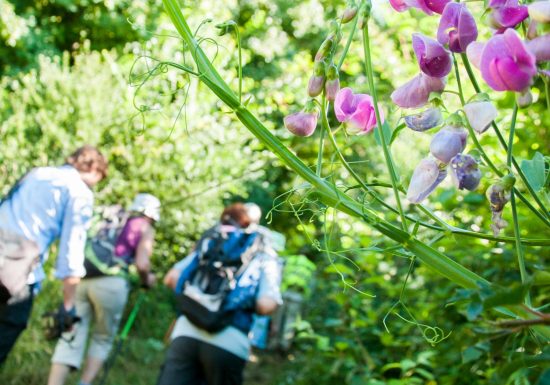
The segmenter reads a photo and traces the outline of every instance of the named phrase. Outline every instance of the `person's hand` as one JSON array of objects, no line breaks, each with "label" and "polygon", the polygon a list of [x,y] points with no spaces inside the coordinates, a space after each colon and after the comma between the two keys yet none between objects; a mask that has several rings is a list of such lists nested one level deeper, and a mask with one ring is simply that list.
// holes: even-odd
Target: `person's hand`
[{"label": "person's hand", "polygon": [[61,304],[56,312],[46,314],[45,316],[47,320],[46,327],[46,339],[56,339],[60,338],[63,333],[72,331],[75,323],[80,321],[80,317],[77,316],[75,307],[73,306],[69,309],[66,308],[64,304]]},{"label": "person's hand", "polygon": [[151,272],[150,271],[147,275],[147,277],[146,282],[143,282],[142,286],[145,288],[150,288],[155,285],[157,279],[155,274]]}]

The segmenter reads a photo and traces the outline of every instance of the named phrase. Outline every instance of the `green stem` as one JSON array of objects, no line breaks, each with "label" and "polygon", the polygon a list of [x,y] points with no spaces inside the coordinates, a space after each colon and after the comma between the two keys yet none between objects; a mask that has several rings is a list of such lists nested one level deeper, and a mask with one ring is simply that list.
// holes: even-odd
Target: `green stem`
[{"label": "green stem", "polygon": [[390,150],[387,144],[384,132],[382,126],[381,117],[378,104],[377,92],[374,83],[374,78],[370,48],[369,37],[368,20],[365,20],[363,28],[363,44],[366,68],[367,76],[370,90],[372,95],[379,136],[381,141],[387,168],[389,172],[393,190],[398,209],[401,219],[401,226],[406,232],[407,226],[406,218],[402,206],[400,198],[397,177]]},{"label": "green stem", "polygon": [[[488,281],[451,259],[432,247],[424,243],[380,217],[376,213],[353,199],[325,180],[320,178],[284,145],[245,107],[239,104],[236,96],[232,93],[227,85],[217,84],[218,75],[210,80],[209,75],[199,77],[227,106],[233,109],[237,117],[251,133],[255,135],[260,141],[298,175],[314,187],[314,191],[323,203],[351,216],[359,218],[383,235],[403,245],[403,247],[411,252],[430,269],[445,277],[456,284],[466,288],[475,289],[481,284],[490,284]],[[208,66],[204,63],[209,62],[205,54],[196,43],[177,4],[177,0],[163,0],[168,14],[184,40],[190,47],[194,47],[193,55],[196,63],[201,62],[203,67],[215,71],[212,65]],[[527,312],[516,306],[509,306],[516,314],[530,316]],[[550,328],[543,328],[539,331],[550,338]]]},{"label": "green stem", "polygon": [[458,65],[455,54],[453,52],[453,58],[455,74],[459,91],[459,96],[461,103],[462,107],[463,106],[465,105],[465,101],[464,97],[463,92],[460,75],[458,67]]},{"label": "green stem", "polygon": [[[513,221],[514,233],[518,262],[520,273],[522,283],[525,283],[527,279],[527,274],[525,266],[525,260],[522,246],[520,236],[521,238],[519,224],[515,202],[514,191],[511,191],[511,204]],[[518,108],[517,103],[515,103],[513,110],[508,143],[507,160],[507,166],[511,167],[512,160],[513,144],[516,122],[517,118]]]},{"label": "green stem", "polygon": [[339,71],[346,57],[350,47],[356,31],[360,13],[358,12],[357,16],[354,18],[353,22],[352,29],[349,35],[345,46],[337,66],[338,70]]},{"label": "green stem", "polygon": [[[545,222],[547,226],[550,226],[550,214],[543,203],[534,190],[514,157],[512,157],[512,164],[517,173],[526,187],[529,193],[539,207],[541,211],[535,209],[536,214],[540,219],[541,214],[546,218]],[[471,82],[476,92],[480,94],[481,90],[473,72],[466,54],[462,53],[461,56],[463,63],[466,69]],[[504,150],[508,152],[508,147],[504,138],[499,129],[497,124],[493,121],[491,124],[500,143]],[[514,189],[515,194],[524,202],[528,200],[516,189]],[[529,205],[530,208],[535,208],[531,205]]]},{"label": "green stem", "polygon": [[243,78],[242,73],[242,49],[241,42],[240,33],[238,25],[234,24],[234,29],[236,34],[238,50],[238,74],[239,80],[238,89],[239,103],[242,103],[242,82]]},{"label": "green stem", "polygon": [[[325,125],[321,123],[321,129],[320,133],[319,146],[317,162],[316,173],[317,176],[321,177],[322,173],[322,167],[324,147]],[[327,119],[326,114],[327,114],[326,109],[326,103],[325,96],[323,93],[321,104],[321,116],[322,122]]]}]

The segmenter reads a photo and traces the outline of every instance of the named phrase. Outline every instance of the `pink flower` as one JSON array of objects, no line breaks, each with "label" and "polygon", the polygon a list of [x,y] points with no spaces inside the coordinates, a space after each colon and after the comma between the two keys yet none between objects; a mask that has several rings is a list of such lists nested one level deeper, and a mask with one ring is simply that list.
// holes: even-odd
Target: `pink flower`
[{"label": "pink flower", "polygon": [[391,98],[394,103],[400,107],[405,108],[416,108],[424,106],[428,101],[431,92],[441,92],[445,87],[445,82],[443,78],[431,77],[421,72],[421,73],[408,82],[393,91]]},{"label": "pink flower", "polygon": [[412,37],[412,41],[413,49],[416,55],[421,70],[428,76],[441,78],[448,75],[452,67],[452,63],[450,53],[437,41],[416,32]]},{"label": "pink flower", "polygon": [[450,2],[444,7],[437,34],[437,40],[443,45],[448,44],[450,51],[460,53],[465,52],[468,45],[477,39],[478,32],[475,20],[464,3],[458,3]]},{"label": "pink flower", "polygon": [[543,62],[550,61],[550,33],[542,36],[537,37],[532,40],[526,42],[527,49],[535,56],[537,62]]},{"label": "pink flower", "polygon": [[411,203],[415,204],[419,203],[423,200],[445,179],[447,172],[445,168],[440,168],[439,164],[434,158],[425,158],[418,164],[413,173],[407,192],[407,198]]},{"label": "pink flower", "polygon": [[431,16],[434,12],[440,14],[441,14],[446,4],[452,0],[390,0],[390,4],[396,11],[401,12],[405,11],[409,8],[416,8],[421,10],[427,14]]},{"label": "pink flower", "polygon": [[[334,103],[334,110],[336,117],[339,122],[346,122],[348,125],[348,132],[356,134],[364,134],[370,132],[377,123],[376,118],[373,101],[371,96],[367,94],[354,94],[351,88],[347,87],[340,90],[337,94]],[[380,115],[383,124],[384,118],[383,111],[379,109]]]},{"label": "pink flower", "polygon": [[472,43],[468,45],[466,52],[469,60],[476,68],[480,69],[481,57],[485,44],[480,42],[472,42]]},{"label": "pink flower", "polygon": [[389,0],[390,4],[396,11],[401,12],[402,12],[408,9],[409,7],[409,5],[407,5],[405,0]]},{"label": "pink flower", "polygon": [[506,29],[503,34],[493,36],[484,46],[481,52],[479,64],[482,76],[486,83],[492,88],[497,91],[503,91],[507,90],[519,92],[524,90],[531,85],[532,79],[536,74],[535,57],[527,48],[515,30],[511,29]]},{"label": "pink flower", "polygon": [[319,114],[318,110],[316,106],[312,100],[310,100],[302,111],[294,113],[289,115],[284,118],[284,124],[287,129],[293,134],[298,136],[307,137],[313,134],[316,128]]},{"label": "pink flower", "polygon": [[527,6],[519,5],[518,0],[489,0],[489,6],[492,10],[491,15],[491,25],[498,30],[502,30],[508,28],[513,28],[515,27],[528,17],[528,10]]}]

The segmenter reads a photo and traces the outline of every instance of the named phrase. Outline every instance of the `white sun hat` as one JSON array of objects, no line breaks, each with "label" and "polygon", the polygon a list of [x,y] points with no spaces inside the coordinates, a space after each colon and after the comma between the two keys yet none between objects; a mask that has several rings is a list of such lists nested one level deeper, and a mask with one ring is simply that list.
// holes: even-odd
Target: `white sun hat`
[{"label": "white sun hat", "polygon": [[160,208],[161,204],[159,199],[152,194],[144,193],[138,193],[134,199],[129,209],[131,211],[140,213],[156,221],[160,220]]}]

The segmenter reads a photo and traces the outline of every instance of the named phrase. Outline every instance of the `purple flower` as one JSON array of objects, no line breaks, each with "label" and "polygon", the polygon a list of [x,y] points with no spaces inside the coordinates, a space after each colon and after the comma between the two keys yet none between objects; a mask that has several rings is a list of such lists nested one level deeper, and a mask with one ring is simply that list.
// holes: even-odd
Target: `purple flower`
[{"label": "purple flower", "polygon": [[467,50],[466,49],[467,56],[472,65],[474,65],[476,68],[480,69],[481,57],[481,55],[485,46],[485,44],[480,42],[472,42],[472,43],[468,45]]},{"label": "purple flower", "polygon": [[[526,42],[527,49],[535,56],[537,63],[542,62],[550,61],[550,33],[535,38]],[[550,1],[547,2],[550,3]]]},{"label": "purple flower", "polygon": [[340,89],[339,73],[337,67],[333,64],[327,69],[327,79],[325,85],[325,91],[326,99],[332,102],[334,102],[336,96]]},{"label": "purple flower", "polygon": [[527,6],[519,5],[518,0],[490,0],[488,5],[491,10],[491,25],[496,29],[500,31],[507,28],[514,28],[528,17],[528,10]]},{"label": "purple flower", "polygon": [[431,92],[441,92],[445,87],[445,82],[443,78],[431,77],[421,72],[421,73],[409,81],[392,92],[391,97],[392,101],[401,108],[418,108],[424,106],[428,101]]},{"label": "purple flower", "polygon": [[430,151],[432,155],[444,164],[448,164],[452,158],[463,151],[466,145],[467,133],[464,129],[457,127],[449,126],[440,130],[432,139],[430,146]]},{"label": "purple flower", "polygon": [[550,23],[550,1],[546,0],[547,1],[537,1],[527,5],[529,15],[531,19],[537,22],[542,23]]},{"label": "purple flower", "polygon": [[[339,122],[347,122],[348,132],[355,134],[364,134],[370,132],[377,123],[376,118],[373,101],[371,96],[367,94],[354,94],[351,88],[347,87],[340,90],[337,94],[334,103],[334,110],[336,117]],[[384,120],[383,111],[380,108],[380,116],[382,124]]]},{"label": "purple flower", "polygon": [[512,29],[508,29],[502,34],[493,36],[483,47],[480,57],[479,65],[483,79],[492,88],[497,91],[504,91],[508,90],[512,91],[521,92],[531,85],[532,79],[536,74],[535,57],[532,53],[530,53],[516,31]]},{"label": "purple flower", "polygon": [[390,4],[396,11],[401,12],[402,12],[408,9],[409,7],[409,5],[407,5],[405,0],[389,0]]},{"label": "purple flower", "polygon": [[478,32],[475,20],[464,3],[449,2],[444,8],[438,29],[437,36],[437,40],[443,45],[448,44],[449,48],[452,52],[460,53],[465,52],[468,45],[477,39]]},{"label": "purple flower", "polygon": [[489,101],[475,101],[469,103],[464,106],[464,111],[470,125],[476,132],[480,134],[486,131],[497,116],[498,112],[494,105]]},{"label": "purple flower", "polygon": [[472,156],[465,154],[458,154],[452,158],[450,163],[451,175],[455,185],[459,190],[465,189],[473,192],[479,185],[482,175],[477,162]]},{"label": "purple flower", "polygon": [[307,137],[313,134],[316,128],[319,114],[318,110],[313,100],[310,100],[302,111],[294,113],[289,115],[284,118],[284,124],[287,129],[293,134],[298,136]]},{"label": "purple flower", "polygon": [[418,33],[412,35],[412,44],[421,70],[428,76],[441,78],[449,74],[452,68],[452,64],[450,52],[445,49],[439,42],[435,40]]},{"label": "purple flower", "polygon": [[[389,0],[392,7],[398,11],[401,12],[411,7],[413,8],[417,8],[429,15],[433,15],[433,13],[441,14],[446,4],[452,0],[403,0],[405,1],[397,0]],[[404,3],[406,7],[404,9],[402,3]],[[392,4],[396,3],[397,7]]]},{"label": "purple flower", "polygon": [[421,132],[426,131],[441,124],[442,120],[442,116],[441,112],[438,108],[432,107],[420,113],[412,115],[406,116],[404,118],[406,125],[413,130]]},{"label": "purple flower", "polygon": [[419,203],[424,199],[443,181],[447,174],[445,168],[441,168],[436,160],[431,158],[425,158],[418,164],[413,173],[407,192],[407,199],[412,203]]}]

